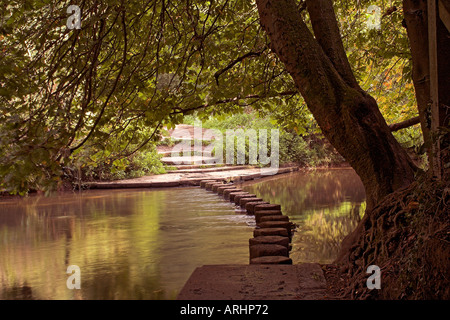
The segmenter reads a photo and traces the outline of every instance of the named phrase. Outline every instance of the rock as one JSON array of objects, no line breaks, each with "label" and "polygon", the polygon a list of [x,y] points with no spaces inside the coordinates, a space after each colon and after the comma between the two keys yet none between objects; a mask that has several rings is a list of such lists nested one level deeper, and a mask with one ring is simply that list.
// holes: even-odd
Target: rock
[{"label": "rock", "polygon": [[222,183],[216,183],[218,184],[213,184],[211,189],[212,191],[217,193],[218,188],[224,186],[224,184]]},{"label": "rock", "polygon": [[284,215],[264,215],[260,217],[259,222],[274,221],[289,221],[289,217]]},{"label": "rock", "polygon": [[[189,278],[180,292],[177,298],[179,300],[260,300],[323,300],[327,293],[327,283],[320,265],[316,264],[301,263],[289,265],[282,264],[274,265],[267,264],[209,265],[198,267]],[[260,257],[255,259],[261,260],[270,259]]]},{"label": "rock", "polygon": [[226,185],[228,186],[223,186],[218,188],[217,191],[217,192],[219,195],[223,195],[224,191],[227,190],[236,190],[237,188],[231,185]]},{"label": "rock", "polygon": [[205,185],[205,189],[207,190],[211,190],[213,184],[217,184],[219,182],[216,180],[212,180],[214,181],[206,182]]},{"label": "rock", "polygon": [[[249,198],[243,198],[239,201],[239,205],[244,208],[245,208],[246,204],[252,202],[263,202],[263,199],[261,198],[251,197]],[[236,201],[236,198],[235,199]]]},{"label": "rock", "polygon": [[263,256],[283,256],[288,257],[289,253],[287,248],[283,246],[274,244],[258,244],[249,247],[250,251],[250,259],[252,259]]},{"label": "rock", "polygon": [[274,210],[281,210],[281,205],[277,204],[262,204],[264,205],[260,205],[255,208],[255,211],[259,211]]},{"label": "rock", "polygon": [[245,204],[245,208],[248,214],[253,215],[255,211],[255,207],[258,205],[263,204],[268,204],[267,202],[263,201],[255,201],[253,202],[248,202]]},{"label": "rock", "polygon": [[211,182],[217,182],[217,180],[204,180],[200,181],[200,186],[201,188],[205,188],[206,187],[206,183]]},{"label": "rock", "polygon": [[253,238],[249,239],[249,246],[260,244],[275,244],[284,246],[289,249],[290,240],[288,237],[278,236],[260,236]]},{"label": "rock", "polygon": [[291,222],[287,221],[266,221],[262,222],[262,221],[257,225],[261,228],[285,228],[289,230],[290,230],[292,225]]},{"label": "rock", "polygon": [[233,192],[229,194],[229,200],[230,202],[234,202],[234,199],[236,195],[241,194],[249,194],[251,193],[247,192],[241,191],[243,192]]},{"label": "rock", "polygon": [[271,210],[263,211],[255,210],[254,213],[256,222],[258,223],[260,222],[262,217],[267,216],[271,216],[280,215],[281,217],[282,213],[280,210]]},{"label": "rock", "polygon": [[287,237],[289,236],[287,230],[284,228],[256,228],[253,233],[254,238],[255,237],[262,236],[280,236]]},{"label": "rock", "polygon": [[219,183],[216,182],[212,183],[206,183],[206,185],[205,189],[211,191],[212,191],[214,186],[216,185],[219,186],[223,185],[223,183]]},{"label": "rock", "polygon": [[223,193],[223,195],[225,199],[226,200],[230,200],[230,194],[232,193],[236,193],[243,192],[243,190],[241,189],[225,189]]},{"label": "rock", "polygon": [[236,205],[240,205],[240,200],[243,199],[252,198],[256,198],[256,195],[252,194],[248,194],[244,195],[236,195],[234,199],[234,201]]},{"label": "rock", "polygon": [[250,260],[250,264],[283,264],[292,265],[292,259],[288,258],[290,257],[278,256],[262,256]]},{"label": "rock", "polygon": [[238,205],[239,205],[239,203],[240,199],[247,198],[256,198],[256,195],[248,193],[244,194],[241,194],[235,195],[234,200],[235,204]]},{"label": "rock", "polygon": [[259,228],[284,228],[287,230],[289,238],[291,236],[291,232],[292,224],[288,221],[289,222],[283,221],[267,221],[258,223]]}]

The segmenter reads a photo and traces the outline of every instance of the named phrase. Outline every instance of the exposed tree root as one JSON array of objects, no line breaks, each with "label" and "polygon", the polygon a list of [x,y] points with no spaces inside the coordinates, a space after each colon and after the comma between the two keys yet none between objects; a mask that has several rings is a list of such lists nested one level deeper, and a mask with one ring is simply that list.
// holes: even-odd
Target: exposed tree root
[{"label": "exposed tree root", "polygon": [[[355,231],[344,240],[341,253],[336,262],[340,267],[341,274],[347,277],[346,291],[342,292],[341,298],[360,299],[450,299],[450,293],[450,225],[449,221],[450,203],[449,182],[439,182],[424,180],[418,180],[407,188],[396,192],[388,196],[379,204],[369,212],[367,212]],[[368,265],[378,265],[381,269],[381,289],[368,289],[366,285],[367,278],[371,275],[366,273]]]}]

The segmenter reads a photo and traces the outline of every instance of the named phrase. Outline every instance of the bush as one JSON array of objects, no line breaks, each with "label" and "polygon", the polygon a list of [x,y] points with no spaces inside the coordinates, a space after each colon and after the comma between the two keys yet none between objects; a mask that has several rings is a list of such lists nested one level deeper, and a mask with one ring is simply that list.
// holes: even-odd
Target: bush
[{"label": "bush", "polygon": [[166,173],[165,167],[161,161],[160,162],[161,156],[157,154],[156,147],[154,150],[138,153],[129,160],[132,160],[125,171],[126,175],[131,178],[138,177],[150,174],[159,174]]},{"label": "bush", "polygon": [[296,163],[302,165],[308,166],[313,165],[315,160],[317,156],[315,150],[311,149],[306,141],[301,137],[295,133],[283,131],[280,135],[280,163]]},{"label": "bush", "polygon": [[113,156],[104,151],[99,151],[94,148],[85,148],[79,152],[70,164],[66,168],[66,177],[70,180],[75,181],[114,180],[141,177],[145,175],[166,173],[164,166],[160,160],[162,156],[158,154],[155,146],[151,145],[146,148],[135,153],[127,157],[121,157],[113,160]]},{"label": "bush", "polygon": [[[290,131],[279,127],[268,117],[260,118],[256,112],[245,112],[247,113],[236,114],[215,118],[211,118],[201,124],[203,128],[220,130],[225,138],[226,130],[243,130],[254,129],[257,133],[262,129],[266,129],[268,134],[268,155],[271,151],[270,140],[270,129],[279,129],[280,134],[279,143],[279,162],[281,165],[294,163],[303,166],[313,166],[337,164],[345,161],[326,140],[314,134],[301,136],[294,131]],[[250,139],[246,136],[245,145],[245,155],[246,163],[249,163]],[[193,125],[197,124],[195,116],[187,116],[184,122]],[[238,143],[242,143],[242,139],[235,139],[235,150],[234,163],[237,163],[237,157]],[[223,145],[223,161],[226,162],[226,142],[224,138]],[[258,159],[258,165],[263,166],[263,165]]]}]

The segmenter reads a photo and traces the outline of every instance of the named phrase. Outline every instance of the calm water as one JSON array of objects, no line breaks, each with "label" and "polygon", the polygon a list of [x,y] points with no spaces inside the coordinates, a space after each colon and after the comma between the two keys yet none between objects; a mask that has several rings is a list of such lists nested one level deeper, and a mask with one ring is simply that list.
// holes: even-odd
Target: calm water
[{"label": "calm water", "polygon": [[[195,268],[207,264],[248,264],[248,239],[252,237],[254,218],[240,213],[228,202],[224,201],[217,195],[199,188],[183,188],[179,189],[94,191],[54,196],[49,198],[34,196],[24,199],[0,199],[0,299],[174,299]],[[340,240],[356,226],[364,207],[364,190],[358,177],[352,170],[329,170],[278,176],[256,182],[244,184],[244,188],[272,203],[282,204],[282,211],[300,226],[294,236],[291,256],[295,262],[330,262],[335,258]],[[81,290],[68,290],[66,284],[68,277],[66,270],[69,265],[78,265],[81,270]]]},{"label": "calm water", "polygon": [[283,214],[288,215],[291,221],[297,224],[298,228],[292,239],[293,248],[290,255],[294,263],[307,262],[330,263],[336,258],[341,240],[354,229],[364,213],[365,207],[365,192],[361,180],[352,169],[332,169],[330,170],[318,170],[310,172],[298,172],[287,175],[273,177],[257,183],[243,184],[243,189],[254,194],[268,202],[281,205]]},{"label": "calm water", "polygon": [[[99,191],[90,191],[80,195],[70,194],[48,198],[42,197],[32,197],[22,200],[0,200],[0,299],[174,299],[195,268],[207,264],[248,264],[248,239],[252,236],[254,218],[236,213],[233,205],[220,199],[217,195],[198,188],[184,188],[182,189]],[[81,272],[81,290],[68,290],[66,284],[68,277],[66,270],[69,265],[79,265]]]}]

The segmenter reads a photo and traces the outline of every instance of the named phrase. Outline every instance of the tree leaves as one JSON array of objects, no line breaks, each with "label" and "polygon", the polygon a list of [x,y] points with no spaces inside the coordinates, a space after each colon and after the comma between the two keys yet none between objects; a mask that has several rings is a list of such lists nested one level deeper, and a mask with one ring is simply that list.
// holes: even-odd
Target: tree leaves
[{"label": "tree leaves", "polygon": [[[0,46],[0,160],[2,178],[11,175],[3,181],[11,191],[42,187],[50,175],[61,175],[61,167],[67,165],[67,150],[71,150],[70,165],[78,165],[77,156],[88,166],[111,158],[113,162],[131,153],[142,143],[151,143],[156,129],[182,122],[183,115],[197,111],[200,117],[240,112],[246,107],[251,107],[276,119],[280,126],[296,130],[300,134],[317,130],[312,118],[283,66],[268,48],[265,33],[261,31],[258,14],[253,2],[243,0],[191,1],[128,1],[108,0],[100,2],[94,0],[80,1],[82,30],[70,30],[66,28],[67,8],[73,1],[28,0],[22,1],[13,0],[1,5]],[[402,29],[400,11],[383,18],[381,32],[366,32],[363,13],[369,4],[383,5],[383,1],[335,1],[335,6],[350,61],[357,76],[366,89],[379,98],[384,115],[399,120],[404,105],[411,107],[410,66],[405,33]],[[94,163],[82,154],[86,153],[94,156]],[[14,176],[13,169],[21,171],[21,176]],[[218,82],[215,75],[222,71]],[[45,148],[46,152],[36,151]],[[393,3],[399,7],[398,0]],[[388,75],[382,73],[388,69]]]}]

